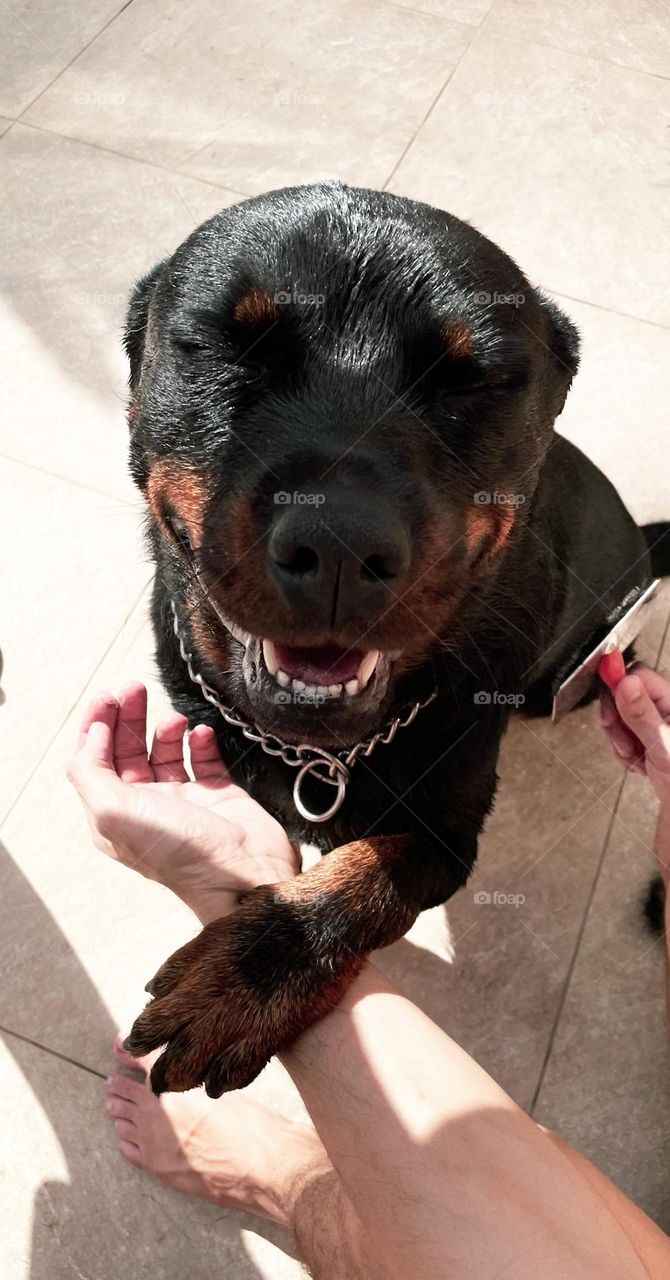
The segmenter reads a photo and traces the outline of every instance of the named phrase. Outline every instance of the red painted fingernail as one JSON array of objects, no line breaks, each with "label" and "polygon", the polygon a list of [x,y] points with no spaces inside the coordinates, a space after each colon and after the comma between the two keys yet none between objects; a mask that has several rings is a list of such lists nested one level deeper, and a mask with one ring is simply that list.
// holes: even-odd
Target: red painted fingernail
[{"label": "red painted fingernail", "polygon": [[605,684],[613,691],[626,674],[625,664],[620,650],[616,648],[613,652],[603,655],[598,665],[598,674]]}]

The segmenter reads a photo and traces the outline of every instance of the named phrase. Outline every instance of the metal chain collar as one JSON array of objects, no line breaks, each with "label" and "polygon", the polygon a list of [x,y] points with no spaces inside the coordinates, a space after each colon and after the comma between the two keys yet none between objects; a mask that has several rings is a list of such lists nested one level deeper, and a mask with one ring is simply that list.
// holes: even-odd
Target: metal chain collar
[{"label": "metal chain collar", "polygon": [[[294,745],[286,743],[276,735],[264,732],[241,717],[235,709],[224,705],[216,691],[193,666],[192,656],[187,650],[181,633],[175,603],[171,600],[174,633],[179,645],[180,654],[187,668],[190,679],[199,686],[202,696],[217,709],[227,723],[240,730],[245,738],[261,747],[266,754],[281,758],[289,767],[299,769],[293,788],[293,800],[298,813],[310,823],[324,823],[337,813],[343,803],[351,770],[360,756],[369,757],[379,743],[387,745],[393,741],[399,729],[410,726],[419,711],[431,703],[437,695],[436,688],[425,700],[416,702],[403,717],[396,717],[380,730],[349,748],[335,753],[307,744]],[[331,805],[321,813],[310,812],[302,798],[301,789],[309,774],[328,785],[336,787],[336,795]]]}]

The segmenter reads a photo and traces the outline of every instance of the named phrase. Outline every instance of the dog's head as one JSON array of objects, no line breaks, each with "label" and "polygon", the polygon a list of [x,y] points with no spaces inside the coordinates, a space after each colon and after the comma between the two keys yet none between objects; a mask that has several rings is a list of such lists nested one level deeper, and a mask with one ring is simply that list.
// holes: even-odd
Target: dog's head
[{"label": "dog's head", "polygon": [[422,667],[442,642],[473,586],[499,570],[530,510],[538,472],[577,364],[577,334],[560,312],[530,286],[514,263],[473,228],[440,211],[394,196],[330,183],[269,193],[227,209],[203,226],[136,286],[130,304],[126,340],[131,367],[131,467],[146,496],[158,568],[189,627],[191,648],[231,703],[255,723],[286,738],[335,748],[350,744],[375,729],[407,699],[408,673]]}]

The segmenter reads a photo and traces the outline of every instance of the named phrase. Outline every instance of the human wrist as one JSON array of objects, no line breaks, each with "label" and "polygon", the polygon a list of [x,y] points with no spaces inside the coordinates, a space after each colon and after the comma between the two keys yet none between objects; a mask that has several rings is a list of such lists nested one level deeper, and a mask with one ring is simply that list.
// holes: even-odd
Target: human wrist
[{"label": "human wrist", "polygon": [[169,886],[193,912],[198,918],[203,926],[234,912],[242,905],[246,897],[254,891],[267,888],[281,891],[282,881],[252,879],[246,884],[239,883],[232,886],[228,883],[199,886],[196,890],[182,886]]},{"label": "human wrist", "polygon": [[305,1063],[311,1059],[314,1050],[321,1052],[324,1046],[345,1040],[354,1022],[359,1005],[368,996],[396,991],[378,968],[366,959],[336,1005],[318,1021],[305,1028],[278,1056],[290,1074],[300,1073]]},{"label": "human wrist", "polygon": [[184,903],[198,919],[203,928],[214,921],[228,915],[238,907],[238,892],[220,887],[216,887],[196,892],[186,891],[178,887],[168,886]]},{"label": "human wrist", "polygon": [[273,1185],[272,1189],[273,1211],[267,1215],[296,1234],[299,1223],[306,1207],[314,1198],[321,1199],[325,1183],[330,1184],[335,1189],[339,1184],[339,1180],[318,1136],[306,1126],[295,1125],[291,1154],[281,1170],[273,1169]]}]

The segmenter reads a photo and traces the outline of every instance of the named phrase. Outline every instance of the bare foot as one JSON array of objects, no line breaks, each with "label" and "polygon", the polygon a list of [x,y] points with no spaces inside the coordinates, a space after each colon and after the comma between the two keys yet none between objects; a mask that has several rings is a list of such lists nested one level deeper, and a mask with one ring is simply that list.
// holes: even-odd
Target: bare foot
[{"label": "bare foot", "polygon": [[137,1059],[122,1048],[123,1037],[118,1035],[113,1048],[120,1065],[142,1073],[142,1081],[117,1072],[108,1078],[106,1112],[113,1118],[122,1154],[134,1165],[143,1168],[174,1189],[222,1205],[245,1209],[290,1227],[293,1208],[306,1183],[332,1168],[313,1128],[299,1124],[237,1094],[213,1101],[201,1090],[155,1097],[145,1079],[157,1054]]}]

